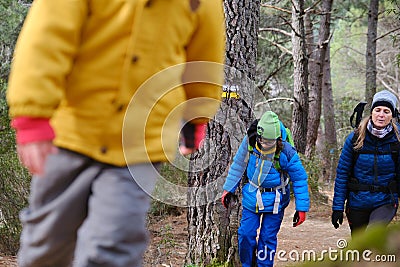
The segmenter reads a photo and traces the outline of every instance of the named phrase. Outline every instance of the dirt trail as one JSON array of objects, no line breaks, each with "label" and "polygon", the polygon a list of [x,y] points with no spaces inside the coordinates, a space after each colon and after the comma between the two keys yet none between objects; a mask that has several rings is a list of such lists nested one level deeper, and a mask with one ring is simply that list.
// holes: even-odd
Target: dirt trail
[{"label": "dirt trail", "polygon": [[[322,250],[338,249],[337,243],[343,240],[348,240],[350,236],[349,228],[346,219],[339,229],[335,229],[330,222],[331,208],[331,204],[312,203],[311,209],[307,216],[306,221],[301,225],[295,228],[292,225],[292,220],[295,210],[294,205],[294,201],[292,201],[285,211],[285,215],[278,238],[278,246],[277,250],[280,254],[275,256],[275,266],[280,267],[286,267],[301,262],[303,253],[307,257],[315,252],[317,259]],[[186,214],[176,217],[169,217],[156,222],[151,222],[149,228],[152,235],[151,243],[145,257],[145,267],[161,266],[164,267],[181,267],[183,266],[187,245]],[[332,194],[328,192],[329,197]]]},{"label": "dirt trail", "polygon": [[340,246],[350,238],[350,232],[346,219],[338,229],[334,228],[331,223],[330,214],[331,207],[327,205],[323,205],[319,207],[314,207],[307,215],[306,221],[301,225],[295,228],[292,225],[292,219],[294,212],[293,202],[285,211],[285,215],[278,238],[278,244],[277,253],[275,259],[275,266],[289,266],[300,262],[315,253],[317,260],[322,250],[334,250],[338,249],[338,241]]}]

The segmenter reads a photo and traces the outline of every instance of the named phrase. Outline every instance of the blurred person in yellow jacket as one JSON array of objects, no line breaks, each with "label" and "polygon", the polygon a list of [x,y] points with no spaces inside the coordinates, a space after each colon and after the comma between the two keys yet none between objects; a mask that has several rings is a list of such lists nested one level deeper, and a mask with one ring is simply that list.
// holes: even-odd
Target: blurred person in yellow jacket
[{"label": "blurred person in yellow jacket", "polygon": [[[20,212],[23,228],[18,259],[20,267],[67,266],[142,266],[142,258],[149,239],[144,220],[150,204],[149,195],[154,187],[159,163],[173,159],[182,121],[192,129],[204,129],[204,125],[216,112],[221,94],[220,87],[223,81],[223,67],[225,36],[222,1],[210,0],[100,0],[96,1],[38,0],[33,2],[19,37],[10,74],[7,96],[12,124],[16,131],[18,153],[21,161],[33,175],[28,207]],[[182,104],[191,101],[188,109]],[[188,143],[199,143],[185,138]]]}]

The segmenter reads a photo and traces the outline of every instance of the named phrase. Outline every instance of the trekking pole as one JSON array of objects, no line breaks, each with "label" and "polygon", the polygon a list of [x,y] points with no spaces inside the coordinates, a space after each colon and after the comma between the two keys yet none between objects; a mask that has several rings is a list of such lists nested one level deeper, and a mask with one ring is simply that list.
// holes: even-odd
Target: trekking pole
[{"label": "trekking pole", "polygon": [[234,194],[231,195],[231,200],[226,210],[226,219],[229,219],[229,217],[233,208],[237,205],[238,199],[238,197]]}]

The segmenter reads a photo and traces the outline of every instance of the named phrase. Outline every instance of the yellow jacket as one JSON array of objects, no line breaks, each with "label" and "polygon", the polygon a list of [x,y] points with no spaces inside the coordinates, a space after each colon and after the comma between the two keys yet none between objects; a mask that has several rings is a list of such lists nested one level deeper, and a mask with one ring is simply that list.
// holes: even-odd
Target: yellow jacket
[{"label": "yellow jacket", "polygon": [[[60,0],[42,0],[33,2],[18,40],[11,71],[7,96],[11,117],[24,117],[50,118],[56,135],[54,144],[84,154],[99,161],[120,166],[133,163],[163,161],[174,158],[182,119],[200,121],[213,116],[219,105],[223,75],[222,64],[225,53],[224,48],[225,38],[222,0]],[[185,110],[181,104],[189,99],[190,103]],[[186,66],[181,63],[199,61]]]}]

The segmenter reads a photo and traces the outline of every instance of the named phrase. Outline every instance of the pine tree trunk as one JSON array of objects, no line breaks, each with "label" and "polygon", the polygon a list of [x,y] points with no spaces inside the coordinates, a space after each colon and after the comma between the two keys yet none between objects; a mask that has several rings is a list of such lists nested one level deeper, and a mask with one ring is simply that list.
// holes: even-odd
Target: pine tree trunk
[{"label": "pine tree trunk", "polygon": [[330,57],[330,49],[328,44],[327,54],[326,52],[323,74],[322,99],[324,119],[324,133],[325,137],[326,145],[329,149],[337,149],[337,139],[335,121],[335,110],[334,106],[332,84],[331,80]]},{"label": "pine tree trunk", "polygon": [[324,122],[324,133],[325,141],[322,148],[324,152],[324,157],[325,161],[324,164],[326,171],[326,175],[323,180],[327,182],[332,182],[334,178],[336,169],[336,163],[339,153],[337,149],[337,138],[335,120],[335,111],[333,99],[332,85],[331,81],[330,60],[330,51],[329,44],[325,58],[324,71],[323,78],[322,99]]},{"label": "pine tree trunk", "polygon": [[367,39],[366,62],[366,89],[365,94],[367,103],[366,110],[368,110],[372,101],[373,96],[376,92],[376,78],[377,74],[376,63],[376,44],[377,32],[378,20],[379,0],[370,0],[370,6],[368,14],[368,30]]},{"label": "pine tree trunk", "polygon": [[309,111],[310,109],[308,120],[307,146],[306,151],[306,155],[309,159],[314,155],[315,151],[316,142],[318,135],[318,131],[320,122],[321,112],[323,77],[324,66],[326,53],[328,47],[330,31],[330,23],[332,4],[333,0],[322,0],[322,13],[320,22],[319,33],[318,47],[315,59],[315,72],[311,74],[313,82],[310,88],[310,96]]},{"label": "pine tree trunk", "polygon": [[304,18],[304,0],[292,0],[292,28],[293,26],[292,36],[294,69],[294,102],[291,131],[292,131],[295,146],[300,153],[304,153],[306,148],[307,142],[306,138],[304,138],[307,134],[308,101],[309,94],[308,87],[308,60],[306,52]]},{"label": "pine tree trunk", "polygon": [[[237,233],[241,212],[241,192],[240,188],[235,192],[239,200],[236,206],[229,210],[225,210],[220,201],[223,184],[233,157],[237,150],[244,135],[254,116],[252,109],[255,103],[254,93],[255,89],[254,79],[256,63],[257,35],[260,4],[259,0],[252,1],[226,0],[224,4],[225,8],[227,31],[226,64],[226,85],[228,93],[228,97],[223,99],[221,108],[215,117],[208,125],[206,140],[203,147],[191,157],[188,179],[189,187],[193,187],[188,194],[189,207],[188,212],[188,251],[186,257],[186,264],[194,264],[198,266],[205,266],[213,262],[224,262],[231,266],[240,266],[237,249]],[[239,92],[240,98],[229,97],[230,90]]]},{"label": "pine tree trunk", "polygon": [[315,45],[314,30],[313,25],[312,25],[309,12],[307,12],[304,17],[307,45],[308,64],[308,68],[309,78],[308,82],[309,88],[309,101],[308,103],[310,111],[308,115],[307,136],[306,156],[310,158],[311,150],[309,140],[310,140],[310,136],[317,132],[318,128],[314,130],[316,118],[319,114],[314,110],[318,107],[320,107],[319,84],[320,66],[321,64],[319,60],[319,46]]}]

